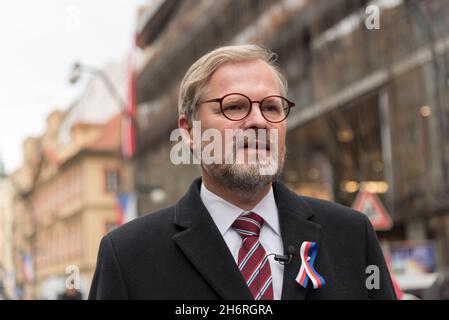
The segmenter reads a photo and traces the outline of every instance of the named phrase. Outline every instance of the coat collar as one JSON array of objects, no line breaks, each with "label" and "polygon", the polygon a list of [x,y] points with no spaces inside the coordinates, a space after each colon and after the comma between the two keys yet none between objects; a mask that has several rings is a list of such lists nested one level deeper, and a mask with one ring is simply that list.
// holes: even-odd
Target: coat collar
[{"label": "coat collar", "polygon": [[[201,200],[200,193],[201,178],[197,178],[192,184],[188,192],[175,204],[174,223],[182,230],[172,237],[179,247],[204,278],[218,294],[223,299],[233,299],[242,300],[253,299],[224,240],[219,231]],[[319,242],[321,235],[321,226],[308,220],[315,214],[303,199],[295,194],[282,184],[274,181],[273,186],[276,201],[279,211],[279,218],[284,248],[295,246],[295,254],[290,264],[285,266],[282,294],[282,299],[304,299],[308,290],[299,286],[294,280],[299,270],[301,263],[299,255],[299,248],[303,241],[310,241]]]},{"label": "coat collar", "polygon": [[200,193],[200,189],[201,179],[196,179],[185,196],[179,200],[175,207],[174,223],[180,227],[182,231],[173,236],[174,240],[186,256],[202,275],[203,277],[219,295],[221,299],[226,299],[249,300],[253,298],[221,234],[201,200]]}]

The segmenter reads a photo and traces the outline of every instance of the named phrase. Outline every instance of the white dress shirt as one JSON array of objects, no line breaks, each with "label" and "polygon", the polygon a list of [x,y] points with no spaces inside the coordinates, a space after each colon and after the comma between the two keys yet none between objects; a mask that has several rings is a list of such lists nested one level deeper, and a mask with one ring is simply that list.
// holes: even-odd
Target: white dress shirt
[{"label": "white dress shirt", "polygon": [[[238,254],[242,241],[241,237],[231,226],[234,222],[242,213],[246,211],[234,205],[208,190],[202,182],[200,193],[201,198],[204,204],[223,237],[237,264],[238,262]],[[274,253],[284,255],[284,250],[280,230],[278,211],[274,197],[273,188],[267,194],[251,211],[262,217],[265,221],[260,231],[259,240],[265,250],[266,254]],[[273,291],[275,300],[280,300],[282,290],[284,266],[274,260],[274,256],[269,256],[269,260],[272,277]]]}]

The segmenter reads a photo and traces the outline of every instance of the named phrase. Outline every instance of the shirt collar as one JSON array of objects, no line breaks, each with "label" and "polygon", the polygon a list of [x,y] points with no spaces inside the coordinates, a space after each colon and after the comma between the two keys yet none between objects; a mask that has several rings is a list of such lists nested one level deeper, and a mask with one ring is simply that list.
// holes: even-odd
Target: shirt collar
[{"label": "shirt collar", "polygon": [[[246,211],[236,206],[215,194],[206,188],[206,187],[202,182],[200,189],[200,195],[203,202],[222,235],[224,235],[229,229],[233,223],[240,215]],[[256,213],[263,218],[265,222],[275,232],[280,236],[280,228],[277,208],[272,186],[267,194],[251,211]]]}]

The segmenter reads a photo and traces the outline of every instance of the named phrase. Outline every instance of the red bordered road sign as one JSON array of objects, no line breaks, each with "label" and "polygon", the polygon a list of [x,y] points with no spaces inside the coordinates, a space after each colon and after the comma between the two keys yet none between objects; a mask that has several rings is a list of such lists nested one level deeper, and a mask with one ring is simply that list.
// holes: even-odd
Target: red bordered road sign
[{"label": "red bordered road sign", "polygon": [[362,191],[358,193],[352,206],[352,208],[363,213],[367,215],[373,226],[374,230],[384,231],[392,229],[393,223],[390,215],[377,195],[366,191]]}]

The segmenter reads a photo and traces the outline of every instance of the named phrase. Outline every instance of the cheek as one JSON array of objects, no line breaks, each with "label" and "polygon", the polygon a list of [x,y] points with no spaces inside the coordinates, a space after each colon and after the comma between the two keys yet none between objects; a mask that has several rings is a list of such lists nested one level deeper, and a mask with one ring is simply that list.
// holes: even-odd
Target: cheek
[{"label": "cheek", "polygon": [[277,153],[279,157],[282,157],[285,151],[286,132],[286,130],[285,129],[281,127],[282,128],[277,128],[278,135],[277,140]]},{"label": "cheek", "polygon": [[220,114],[215,113],[212,111],[205,111],[203,112],[198,114],[197,120],[200,121],[201,126],[203,130],[213,128],[222,131],[225,122]]},{"label": "cheek", "polygon": [[273,130],[276,132],[277,132],[277,142],[280,149],[284,147],[286,139],[286,129],[283,125],[282,127],[278,127],[270,128],[270,131]]},{"label": "cheek", "polygon": [[[215,145],[220,144],[221,150],[224,150],[225,146],[227,145],[226,140],[226,129],[230,129],[224,125],[222,119],[213,119],[211,116],[206,119],[202,119],[201,124],[201,136],[205,140],[201,142],[203,147],[212,143]],[[207,131],[207,134],[203,134]]]},{"label": "cheek", "polygon": [[279,144],[282,149],[286,148],[285,147],[286,138],[286,134],[285,130],[281,130],[280,132],[279,139]]}]

